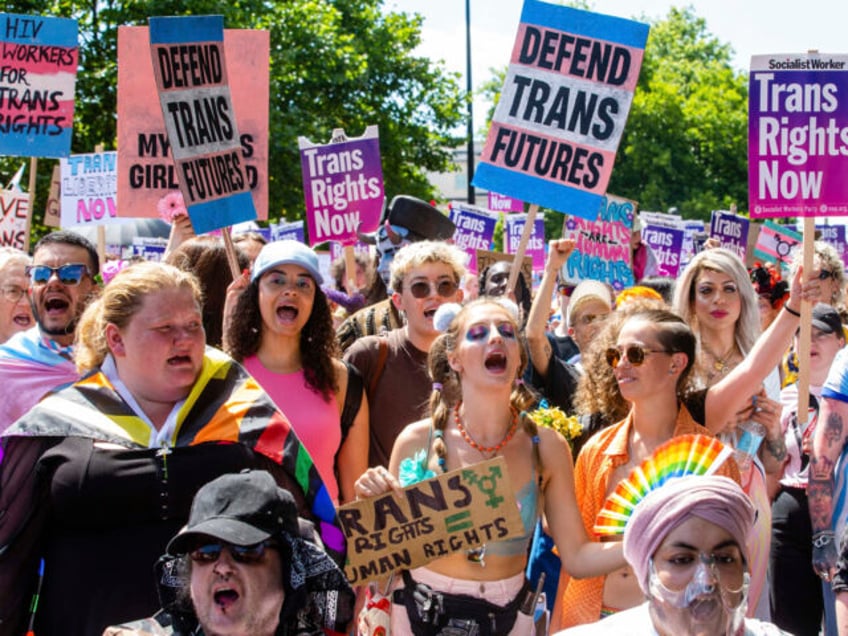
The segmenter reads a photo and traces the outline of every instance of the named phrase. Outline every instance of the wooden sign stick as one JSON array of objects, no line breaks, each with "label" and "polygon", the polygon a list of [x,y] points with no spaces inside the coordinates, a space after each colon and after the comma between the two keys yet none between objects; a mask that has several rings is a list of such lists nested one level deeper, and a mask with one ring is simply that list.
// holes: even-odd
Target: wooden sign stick
[{"label": "wooden sign stick", "polygon": [[232,239],[231,234],[231,228],[228,226],[221,229],[221,233],[223,238],[227,258],[233,281],[241,275],[241,271],[239,267],[238,259]]},{"label": "wooden sign stick", "polygon": [[507,292],[514,292],[516,287],[517,279],[520,274],[521,266],[529,239],[532,233],[538,208],[538,204],[530,204],[519,245],[513,260],[513,264],[511,268],[507,285]]},{"label": "wooden sign stick", "polygon": [[[801,314],[800,331],[798,345],[798,395],[797,420],[799,425],[807,422],[809,401],[810,365],[812,302],[802,301],[800,310]],[[814,254],[815,217],[805,217],[803,228],[803,265],[804,279],[809,281],[812,277]]]}]

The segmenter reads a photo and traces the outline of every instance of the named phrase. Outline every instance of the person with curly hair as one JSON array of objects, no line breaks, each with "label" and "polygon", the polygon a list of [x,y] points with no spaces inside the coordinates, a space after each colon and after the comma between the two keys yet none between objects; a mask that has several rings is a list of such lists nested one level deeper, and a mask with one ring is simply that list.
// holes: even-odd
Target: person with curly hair
[{"label": "person with curly hair", "polygon": [[367,469],[368,427],[368,406],[358,371],[339,359],[328,301],[321,287],[323,280],[315,253],[305,245],[293,240],[284,240],[271,243],[262,248],[249,277],[246,273],[230,285],[227,312],[229,316],[224,347],[230,355],[244,365],[290,420],[295,431],[315,462],[335,502],[352,500],[354,480]]},{"label": "person with curly hair", "polygon": [[[620,543],[590,542],[582,525],[576,499],[571,454],[566,440],[551,428],[539,428],[526,413],[537,397],[520,379],[527,363],[526,347],[520,334],[517,307],[502,299],[478,299],[463,307],[449,303],[438,312],[434,322],[445,331],[430,345],[428,370],[433,383],[429,403],[430,417],[407,426],[396,440],[388,469],[372,468],[356,482],[358,497],[373,497],[414,482],[498,456],[504,457],[522,518],[524,534],[449,554],[395,577],[396,594],[391,616],[391,634],[439,634],[451,619],[462,621],[468,630],[475,624],[482,634],[531,634],[533,617],[517,610],[524,596],[528,547],[540,514],[544,513],[566,570],[574,576],[596,576],[625,565]],[[436,594],[445,601],[429,625],[422,625],[415,598]]]}]

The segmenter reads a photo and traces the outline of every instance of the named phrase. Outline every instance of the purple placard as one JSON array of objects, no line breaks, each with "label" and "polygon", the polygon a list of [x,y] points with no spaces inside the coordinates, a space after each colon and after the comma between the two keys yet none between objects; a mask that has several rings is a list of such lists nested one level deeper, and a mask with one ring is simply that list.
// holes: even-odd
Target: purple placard
[{"label": "purple placard", "polygon": [[846,229],[845,225],[834,225],[816,226],[816,231],[820,233],[821,239],[834,247],[842,260],[844,266],[848,271],[848,246],[846,246]]},{"label": "purple placard", "polygon": [[383,208],[384,190],[378,132],[377,126],[368,126],[362,137],[347,139],[341,130],[334,131],[333,138],[340,140],[326,145],[314,144],[303,136],[298,139],[301,155],[303,182],[310,246],[332,240],[348,246],[357,242],[357,230],[370,233],[378,227]]},{"label": "purple placard", "polygon": [[721,246],[737,254],[744,263],[746,259],[747,246],[750,221],[746,218],[724,211],[712,211],[710,230],[710,237],[719,239]]},{"label": "purple placard", "polygon": [[294,240],[305,244],[305,235],[303,221],[284,222],[284,221],[276,224],[270,224],[270,241],[287,240]]},{"label": "purple placard", "polygon": [[657,257],[658,265],[658,276],[676,278],[679,273],[684,231],[680,229],[652,225],[648,225],[642,229],[642,240],[651,247]]},{"label": "purple placard", "polygon": [[[344,256],[344,246],[335,242],[329,242],[329,250],[331,261],[335,261],[336,259]],[[353,245],[355,254],[361,254],[370,257],[370,246],[362,242],[358,242]]]},{"label": "purple placard", "polygon": [[[545,262],[545,244],[544,221],[543,215],[536,215],[531,234],[526,245],[525,256],[531,257],[533,272],[540,272],[544,270]],[[504,252],[510,254],[515,254],[520,243],[528,215],[522,213],[507,215],[504,219]]]},{"label": "purple placard", "polygon": [[476,256],[476,250],[491,251],[492,249],[495,227],[498,217],[479,208],[463,204],[452,204],[449,213],[450,219],[455,223],[456,229],[453,239],[456,246],[464,250],[469,256],[467,267],[472,273],[477,273]]},{"label": "purple placard", "polygon": [[848,125],[848,55],[802,54],[752,56],[749,83],[749,186],[750,212],[752,218],[842,215],[848,214]]},{"label": "purple placard", "polygon": [[490,191],[488,193],[488,209],[492,211],[509,213],[514,212],[524,212],[524,202],[518,199]]}]

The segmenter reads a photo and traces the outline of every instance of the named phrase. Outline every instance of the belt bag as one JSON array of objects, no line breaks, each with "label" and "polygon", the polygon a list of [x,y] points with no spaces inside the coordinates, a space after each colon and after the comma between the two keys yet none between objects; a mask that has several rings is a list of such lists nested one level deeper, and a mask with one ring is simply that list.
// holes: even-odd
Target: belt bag
[{"label": "belt bag", "polygon": [[409,572],[403,570],[404,588],[393,591],[394,602],[405,605],[414,636],[502,636],[509,633],[515,623],[520,604],[528,588],[527,582],[513,600],[505,606],[495,605],[485,600],[467,595],[454,595],[435,591],[425,584],[415,582]]}]

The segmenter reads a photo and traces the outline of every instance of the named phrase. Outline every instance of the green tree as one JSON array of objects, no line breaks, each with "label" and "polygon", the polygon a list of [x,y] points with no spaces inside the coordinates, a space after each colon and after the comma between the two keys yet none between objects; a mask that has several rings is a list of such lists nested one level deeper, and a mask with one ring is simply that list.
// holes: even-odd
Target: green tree
[{"label": "green tree", "polygon": [[[442,65],[412,53],[420,41],[422,17],[414,13],[382,11],[382,0],[151,0],[142,2],[135,0],[55,0],[51,1],[9,0],[4,10],[8,12],[73,17],[80,22],[80,63],[76,91],[76,107],[72,153],[91,152],[98,142],[113,150],[116,142],[117,26],[122,25],[145,25],[149,16],[223,14],[226,28],[268,29],[271,33],[269,200],[270,218],[302,219],[304,206],[297,138],[300,134],[324,144],[335,128],[344,128],[348,136],[359,136],[369,124],[379,125],[386,195],[405,193],[428,199],[435,193],[425,176],[426,171],[445,171],[453,167],[448,150],[460,142],[453,134],[464,115],[464,96],[456,74],[448,73]],[[40,221],[53,162],[40,162],[35,221]],[[0,158],[0,174],[11,175],[20,163],[20,158]]]}]

